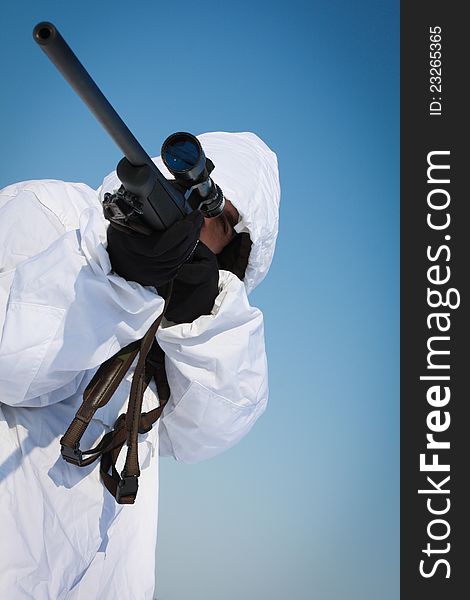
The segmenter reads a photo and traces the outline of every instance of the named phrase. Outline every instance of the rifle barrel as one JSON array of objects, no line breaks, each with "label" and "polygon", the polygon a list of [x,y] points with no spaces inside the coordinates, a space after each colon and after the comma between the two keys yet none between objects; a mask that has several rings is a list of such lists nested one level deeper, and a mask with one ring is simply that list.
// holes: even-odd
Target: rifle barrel
[{"label": "rifle barrel", "polygon": [[147,164],[153,167],[151,159],[109,102],[53,24],[49,22],[41,22],[36,25],[33,31],[33,38],[94,115],[118,146],[131,164],[135,166],[140,166]]},{"label": "rifle barrel", "polygon": [[[137,168],[147,165],[150,169],[154,178],[149,180],[153,186],[145,192],[150,195],[143,197],[142,211],[144,220],[155,230],[167,229],[171,224],[185,216],[191,209],[184,196],[171,185],[160,171],[106,98],[53,24],[49,22],[40,22],[33,28],[33,38],[79,96],[121,150],[130,165]],[[140,185],[145,187],[145,181],[140,181]]]}]

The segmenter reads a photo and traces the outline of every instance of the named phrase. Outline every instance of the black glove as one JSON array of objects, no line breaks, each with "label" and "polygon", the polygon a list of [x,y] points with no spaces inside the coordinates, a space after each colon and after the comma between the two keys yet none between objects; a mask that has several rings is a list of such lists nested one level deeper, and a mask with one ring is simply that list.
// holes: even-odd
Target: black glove
[{"label": "black glove", "polygon": [[198,317],[205,314],[210,314],[219,291],[218,292],[219,271],[216,256],[205,244],[199,242],[190,260],[182,266],[173,282],[172,294],[165,315],[167,319],[175,323],[191,322]]},{"label": "black glove", "polygon": [[203,217],[200,211],[193,211],[183,219],[178,221],[167,230],[162,232],[153,232],[149,235],[132,232],[129,233],[115,227],[111,223],[107,230],[108,252],[113,270],[119,275],[128,280],[135,281],[141,284],[157,287],[165,285],[177,275],[178,271],[194,250],[198,240],[203,221]]}]

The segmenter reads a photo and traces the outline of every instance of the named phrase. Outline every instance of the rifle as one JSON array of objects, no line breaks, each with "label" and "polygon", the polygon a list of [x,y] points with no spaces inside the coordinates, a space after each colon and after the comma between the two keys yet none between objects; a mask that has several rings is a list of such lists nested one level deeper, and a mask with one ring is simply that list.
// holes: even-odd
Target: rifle
[{"label": "rifle", "polygon": [[148,233],[152,230],[164,230],[193,210],[189,200],[196,199],[196,206],[206,217],[214,217],[220,214],[224,207],[223,193],[209,176],[215,165],[205,155],[197,138],[190,133],[180,132],[169,136],[162,146],[162,159],[180,186],[172,185],[164,176],[114,109],[53,24],[49,22],[40,22],[33,28],[33,38],[97,119],[124,154],[117,167],[117,174],[123,185],[116,193],[105,195],[104,210],[106,218],[120,224]]}]

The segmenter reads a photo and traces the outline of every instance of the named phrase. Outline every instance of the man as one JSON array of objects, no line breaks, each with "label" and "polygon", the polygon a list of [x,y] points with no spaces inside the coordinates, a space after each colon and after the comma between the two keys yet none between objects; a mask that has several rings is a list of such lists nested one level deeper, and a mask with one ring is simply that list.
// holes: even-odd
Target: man
[{"label": "man", "polygon": [[[212,175],[230,202],[222,219],[204,222],[200,234],[204,258],[210,262],[212,250],[225,268],[232,266],[235,273],[223,269],[218,272],[217,294],[208,313],[187,321],[183,295],[163,321],[156,337],[166,356],[166,368],[171,395],[160,420],[147,434],[139,435],[140,489],[134,505],[119,505],[100,483],[98,464],[80,469],[61,460],[59,441],[81,403],[83,392],[99,365],[134,340],[142,338],[165,304],[154,286],[127,280],[112,271],[101,204],[105,193],[119,186],[115,173],[110,174],[96,193],[85,185],[51,181],[33,181],[9,186],[0,193],[0,396],[0,496],[2,516],[0,597],[19,599],[153,599],[154,585],[158,484],[158,452],[188,463],[210,458],[232,446],[245,435],[265,409],[268,391],[262,313],[248,304],[247,294],[264,278],[272,260],[278,227],[279,181],[275,154],[253,133],[215,133],[198,136],[206,154],[217,165]],[[108,404],[96,413],[83,438],[83,447],[91,448],[126,409],[132,375],[132,368]],[[143,411],[149,411],[159,404],[155,386],[152,381],[144,394]],[[240,241],[249,238],[250,253]],[[166,171],[160,159],[155,160],[161,171]]]}]

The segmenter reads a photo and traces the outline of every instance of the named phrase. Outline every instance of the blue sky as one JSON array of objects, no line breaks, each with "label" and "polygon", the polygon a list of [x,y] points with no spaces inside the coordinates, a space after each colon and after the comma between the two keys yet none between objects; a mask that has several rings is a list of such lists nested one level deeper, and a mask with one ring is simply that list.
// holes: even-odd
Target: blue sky
[{"label": "blue sky", "polygon": [[23,2],[3,7],[2,93],[1,98],[0,187],[24,179],[51,178],[85,182],[96,188],[117,163],[121,154],[32,40],[31,30],[40,19],[53,21],[149,154],[156,156],[165,137],[175,131],[255,131],[278,154],[282,187],[280,235],[271,273],[250,298],[264,313],[270,373],[270,403],[266,413],[240,445],[219,457],[191,467],[162,460],[157,575],[159,600],[260,600],[374,600],[398,599],[399,459],[399,9],[398,1],[222,2],[182,2],[174,3],[139,2],[135,8],[127,2]]}]

